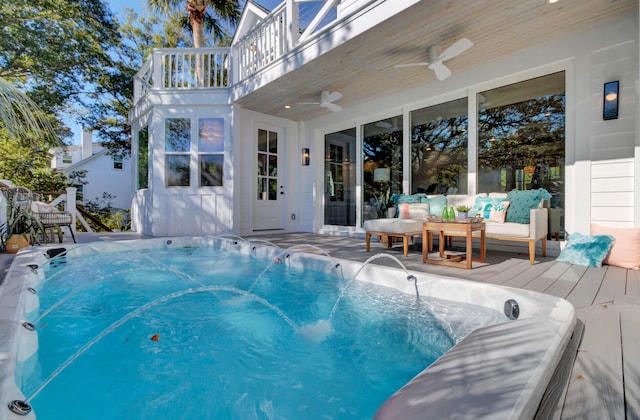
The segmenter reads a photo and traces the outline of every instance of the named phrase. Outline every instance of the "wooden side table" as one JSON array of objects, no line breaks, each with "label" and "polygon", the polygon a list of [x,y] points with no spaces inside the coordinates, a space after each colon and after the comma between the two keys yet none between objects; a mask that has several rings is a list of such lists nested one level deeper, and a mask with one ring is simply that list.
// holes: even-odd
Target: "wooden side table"
[{"label": "wooden side table", "polygon": [[[471,223],[457,222],[428,222],[423,223],[422,257],[424,263],[435,264],[470,269],[472,268],[472,261],[481,262],[485,262],[486,258],[486,234],[484,222]],[[466,252],[465,256],[446,254],[444,249],[445,239],[448,236],[466,237]],[[440,259],[430,259],[428,253],[430,246],[431,248],[433,234],[437,232],[439,235],[439,253]],[[472,246],[473,232],[480,231],[480,258],[473,258]]]}]

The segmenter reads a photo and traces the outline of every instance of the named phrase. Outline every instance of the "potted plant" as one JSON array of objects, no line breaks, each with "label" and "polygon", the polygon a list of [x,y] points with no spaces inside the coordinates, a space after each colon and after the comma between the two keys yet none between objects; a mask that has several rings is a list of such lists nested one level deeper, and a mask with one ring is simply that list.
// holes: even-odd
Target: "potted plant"
[{"label": "potted plant", "polygon": [[464,205],[460,205],[456,207],[456,209],[458,213],[458,218],[462,219],[466,219],[468,217],[468,213],[471,209],[471,207]]},{"label": "potted plant", "polygon": [[7,216],[6,223],[4,227],[3,241],[5,248],[8,253],[16,253],[21,249],[35,243],[37,238],[38,233],[45,231],[41,222],[30,210],[30,200],[24,201],[20,201],[16,199],[16,193],[10,189],[7,196]]}]

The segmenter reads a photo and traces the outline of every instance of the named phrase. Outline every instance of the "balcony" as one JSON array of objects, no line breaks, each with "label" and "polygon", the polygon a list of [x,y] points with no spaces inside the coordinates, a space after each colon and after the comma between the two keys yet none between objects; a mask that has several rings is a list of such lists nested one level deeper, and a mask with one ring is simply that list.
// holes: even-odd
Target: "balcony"
[{"label": "balcony", "polygon": [[[155,49],[134,78],[134,103],[136,104],[152,91],[175,91],[197,89],[215,89],[228,88],[251,77],[283,57],[297,45],[309,37],[319,25],[326,25],[335,19],[326,16],[339,0],[328,0],[304,32],[299,29],[299,5],[292,0],[286,0],[267,15],[234,42],[232,47],[225,47],[190,49]],[[351,8],[356,1],[346,2]]]}]

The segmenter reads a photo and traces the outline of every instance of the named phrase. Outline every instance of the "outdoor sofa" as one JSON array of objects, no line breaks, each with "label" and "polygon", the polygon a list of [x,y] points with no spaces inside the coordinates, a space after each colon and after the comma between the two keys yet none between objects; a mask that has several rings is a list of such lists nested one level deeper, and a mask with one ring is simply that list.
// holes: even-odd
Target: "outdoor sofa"
[{"label": "outdoor sofa", "polygon": [[[389,248],[395,238],[403,238],[404,255],[408,255],[408,245],[414,236],[422,235],[422,224],[430,217],[441,217],[443,209],[465,205],[471,208],[468,217],[481,216],[486,225],[486,237],[490,239],[528,243],[530,264],[535,264],[535,246],[537,241],[541,241],[541,254],[546,257],[546,245],[548,230],[548,219],[547,210],[544,206],[544,200],[548,200],[551,196],[545,189],[519,191],[515,190],[508,193],[495,192],[487,194],[483,193],[472,195],[434,195],[418,194],[410,195],[400,194],[392,196],[387,218],[367,220],[363,226],[366,232],[366,248],[369,252],[371,236],[383,237]],[[445,231],[447,237],[456,236]],[[430,251],[433,244],[427,244]]]}]

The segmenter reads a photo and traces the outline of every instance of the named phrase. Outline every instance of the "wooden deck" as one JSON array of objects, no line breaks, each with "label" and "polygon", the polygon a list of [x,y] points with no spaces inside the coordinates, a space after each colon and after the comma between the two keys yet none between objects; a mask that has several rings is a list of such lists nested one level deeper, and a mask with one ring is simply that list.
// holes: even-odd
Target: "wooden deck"
[{"label": "wooden deck", "polygon": [[[567,375],[570,380],[554,385],[559,388],[559,402],[545,412],[541,419],[640,419],[640,301],[640,271],[627,270],[611,266],[592,268],[555,261],[555,257],[537,257],[534,265],[530,265],[527,253],[510,253],[487,250],[487,263],[468,270],[422,263],[421,245],[419,241],[410,247],[409,255],[404,258],[401,241],[390,250],[381,242],[372,241],[371,251],[366,253],[364,239],[303,233],[277,233],[259,237],[285,248],[295,245],[308,244],[319,247],[333,257],[364,262],[377,253],[384,252],[395,256],[410,271],[426,272],[535,291],[562,297],[574,305],[577,316],[584,328],[581,340],[573,344],[576,351],[566,359],[574,366],[568,366]],[[375,263],[393,266],[395,262],[388,259],[377,259]]]}]

